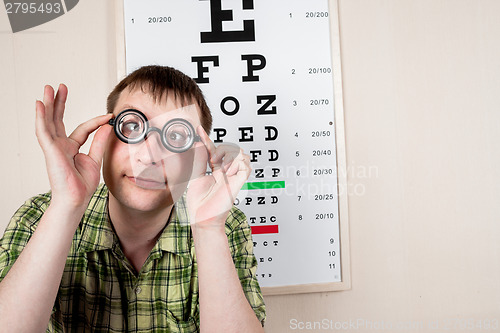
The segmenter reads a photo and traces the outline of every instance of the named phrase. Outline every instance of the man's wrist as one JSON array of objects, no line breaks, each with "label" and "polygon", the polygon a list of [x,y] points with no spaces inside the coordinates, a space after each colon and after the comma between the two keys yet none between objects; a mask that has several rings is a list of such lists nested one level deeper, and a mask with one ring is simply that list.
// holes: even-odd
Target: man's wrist
[{"label": "man's wrist", "polygon": [[191,228],[194,233],[214,233],[225,234],[225,226],[224,224],[200,223],[193,223],[192,225],[191,223]]},{"label": "man's wrist", "polygon": [[225,231],[225,223],[205,223],[208,221],[204,221],[204,223],[195,223],[191,225],[191,227],[195,241],[207,239],[211,241],[215,241],[218,239],[224,239],[227,243],[227,237]]},{"label": "man's wrist", "polygon": [[50,211],[53,215],[58,217],[58,220],[63,220],[67,223],[72,223],[78,225],[85,212],[87,205],[71,205],[61,200],[51,200],[49,207],[48,206],[47,211]]}]

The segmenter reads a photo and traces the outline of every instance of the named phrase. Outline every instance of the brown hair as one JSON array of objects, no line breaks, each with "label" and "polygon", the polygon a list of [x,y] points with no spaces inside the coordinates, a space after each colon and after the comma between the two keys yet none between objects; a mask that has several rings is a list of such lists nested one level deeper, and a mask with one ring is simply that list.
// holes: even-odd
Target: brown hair
[{"label": "brown hair", "polygon": [[182,106],[185,106],[196,101],[200,109],[201,124],[206,132],[209,134],[212,126],[212,115],[201,90],[194,80],[180,71],[166,66],[150,65],[141,67],[130,74],[117,84],[107,99],[107,112],[112,113],[120,96],[121,92],[127,88],[132,90],[138,87],[143,91],[151,95],[155,101],[160,101],[164,96],[167,97],[169,93],[173,93],[175,100],[180,101]]}]

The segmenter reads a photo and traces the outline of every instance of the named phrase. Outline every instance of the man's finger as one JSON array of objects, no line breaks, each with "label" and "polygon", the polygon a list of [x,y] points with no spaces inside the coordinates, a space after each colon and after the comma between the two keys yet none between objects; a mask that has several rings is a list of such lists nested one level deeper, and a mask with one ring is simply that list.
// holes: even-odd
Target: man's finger
[{"label": "man's finger", "polygon": [[205,176],[207,169],[207,163],[209,158],[208,151],[205,146],[201,143],[197,143],[192,150],[194,152],[192,169],[191,171],[190,180],[194,180]]},{"label": "man's finger", "polygon": [[52,121],[53,117],[54,97],[54,91],[53,87],[49,85],[45,85],[44,88],[43,104],[45,105],[45,109],[46,119],[50,121]]},{"label": "man's finger", "polygon": [[98,128],[103,125],[107,123],[112,116],[112,114],[105,114],[107,115],[102,115],[89,120],[89,121],[83,123],[78,126],[69,137],[71,139],[77,142],[81,147],[85,143],[88,138],[88,136]]},{"label": "man's finger", "polygon": [[66,136],[64,122],[63,124],[63,119],[68,92],[68,88],[64,84],[60,84],[55,98],[54,104],[53,117],[55,126],[56,134],[60,136]]},{"label": "man's finger", "polygon": [[249,156],[245,154],[241,154],[232,162],[226,173],[229,177],[239,173],[240,172],[242,172],[247,175],[247,178],[249,176],[251,169],[249,160]]},{"label": "man's finger", "polygon": [[214,162],[217,163],[221,163],[221,167],[226,171],[227,171],[232,162],[241,154],[243,153],[242,149],[238,146],[234,144],[225,143],[217,147],[216,150],[217,161]]},{"label": "man's finger", "polygon": [[35,108],[36,108],[35,128],[35,132],[40,145],[41,145],[42,149],[49,143],[52,138],[50,134],[47,129],[45,117],[46,116],[45,111],[45,106],[41,101],[37,100]]},{"label": "man's finger", "polygon": [[106,145],[107,140],[112,130],[112,126],[101,126],[94,136],[89,152],[88,156],[94,160],[99,166],[101,165]]},{"label": "man's finger", "polygon": [[220,162],[216,163],[217,161],[216,151],[216,147],[212,140],[210,139],[205,131],[201,125],[197,127],[197,132],[202,142],[205,146],[208,152],[209,156],[209,162],[210,166],[212,169],[220,167]]}]

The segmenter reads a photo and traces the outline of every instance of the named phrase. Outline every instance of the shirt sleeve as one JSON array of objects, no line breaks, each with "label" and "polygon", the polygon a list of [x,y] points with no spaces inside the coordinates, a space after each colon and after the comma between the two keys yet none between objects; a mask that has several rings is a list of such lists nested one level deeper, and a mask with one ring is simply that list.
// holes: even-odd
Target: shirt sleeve
[{"label": "shirt sleeve", "polygon": [[40,219],[48,206],[50,199],[50,194],[44,194],[30,199],[23,204],[16,212],[11,219],[0,241],[0,282],[4,279],[11,267],[12,267],[33,234]]},{"label": "shirt sleeve", "polygon": [[233,206],[226,222],[226,227],[229,244],[233,259],[243,290],[248,301],[262,325],[264,326],[266,315],[266,309],[262,293],[256,276],[257,262],[253,252],[253,243],[251,229],[243,212],[237,208]]}]

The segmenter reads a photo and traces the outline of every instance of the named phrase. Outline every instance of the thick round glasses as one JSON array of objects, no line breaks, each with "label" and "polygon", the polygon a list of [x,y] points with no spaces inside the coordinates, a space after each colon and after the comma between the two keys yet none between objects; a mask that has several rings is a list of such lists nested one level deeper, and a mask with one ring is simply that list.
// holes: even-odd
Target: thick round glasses
[{"label": "thick round glasses", "polygon": [[161,130],[155,127],[150,127],[147,117],[140,111],[133,109],[128,109],[119,113],[117,117],[110,120],[109,124],[114,127],[114,131],[117,137],[122,141],[128,144],[135,144],[141,142],[146,139],[150,132],[156,132],[160,135],[161,141],[164,147],[169,150],[176,153],[181,153],[189,150],[196,141],[200,141],[200,138],[195,133],[194,127],[187,120],[180,118],[175,118],[168,121]]}]

